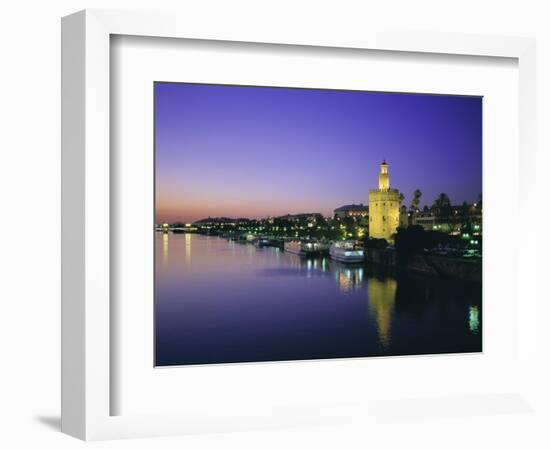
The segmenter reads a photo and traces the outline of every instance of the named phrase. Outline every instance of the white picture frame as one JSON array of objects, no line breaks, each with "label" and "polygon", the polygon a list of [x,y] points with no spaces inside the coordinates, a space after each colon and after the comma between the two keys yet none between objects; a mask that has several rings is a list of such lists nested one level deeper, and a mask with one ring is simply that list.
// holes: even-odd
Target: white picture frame
[{"label": "white picture frame", "polygon": [[[167,15],[88,10],[65,17],[62,23],[62,172],[62,426],[65,433],[87,440],[168,435],[202,431],[239,430],[262,427],[319,423],[319,410],[314,404],[290,411],[283,410],[249,423],[227,419],[190,421],[188,416],[173,414],[111,415],[111,396],[113,387],[110,376],[112,326],[110,304],[111,285],[110,272],[111,242],[110,180],[113,175],[110,169],[110,39],[112,35],[197,39],[203,40],[296,45],[304,47],[328,47],[336,49],[363,49],[387,51],[514,58],[519,62],[519,194],[524,200],[518,206],[520,214],[527,220],[535,221],[532,195],[527,195],[534,187],[529,171],[535,159],[535,41],[527,38],[493,37],[437,33],[415,34],[372,30],[356,33],[312,35],[303,30],[282,30],[259,22],[235,30],[230,23],[197,23],[190,17],[176,17]],[[516,391],[485,398],[479,395],[479,407],[486,412],[495,411],[504,404],[519,412],[537,407],[536,374],[536,296],[533,284],[523,291],[523,307],[518,313],[520,375]],[[517,256],[526,263],[519,266],[518,280],[526,280],[534,272],[536,242],[534,234],[523,239]],[[325,418],[328,422],[341,418],[373,415],[371,405],[341,405]],[[424,407],[459,410],[465,415],[474,413],[470,404],[447,398],[426,400]]]}]

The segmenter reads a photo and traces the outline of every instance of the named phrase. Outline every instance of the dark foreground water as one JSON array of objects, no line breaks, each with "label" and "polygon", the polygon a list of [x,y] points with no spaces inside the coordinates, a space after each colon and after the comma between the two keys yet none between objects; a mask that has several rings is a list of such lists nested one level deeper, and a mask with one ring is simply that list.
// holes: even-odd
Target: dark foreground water
[{"label": "dark foreground water", "polygon": [[367,265],[351,266],[333,261],[328,258],[307,259],[272,248],[257,249],[252,245],[229,242],[221,238],[187,234],[156,234],[155,345],[157,366],[238,362],[356,357],[481,351],[481,285],[408,274],[393,275]]}]

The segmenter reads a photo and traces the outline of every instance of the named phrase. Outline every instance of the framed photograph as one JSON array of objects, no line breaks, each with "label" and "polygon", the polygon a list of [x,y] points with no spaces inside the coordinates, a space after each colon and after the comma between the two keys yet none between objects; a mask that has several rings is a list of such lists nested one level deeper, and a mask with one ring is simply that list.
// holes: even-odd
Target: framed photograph
[{"label": "framed photograph", "polygon": [[193,23],[192,19],[150,14],[85,11],[63,18],[63,366],[62,431],[85,440],[350,422],[394,417],[395,402],[402,404],[398,415],[429,411],[459,415],[493,414],[503,407],[518,414],[532,409],[536,395],[536,295],[523,295],[520,309],[517,286],[527,286],[536,240],[528,236],[520,245],[507,239],[510,228],[534,220],[529,169],[534,156],[534,42],[530,39],[438,34],[402,34],[380,30],[360,34],[316,35],[257,24],[237,29]]},{"label": "framed photograph", "polygon": [[158,82],[154,86],[155,116],[155,367],[183,365],[474,352],[482,352],[482,97],[336,90],[324,89]]}]

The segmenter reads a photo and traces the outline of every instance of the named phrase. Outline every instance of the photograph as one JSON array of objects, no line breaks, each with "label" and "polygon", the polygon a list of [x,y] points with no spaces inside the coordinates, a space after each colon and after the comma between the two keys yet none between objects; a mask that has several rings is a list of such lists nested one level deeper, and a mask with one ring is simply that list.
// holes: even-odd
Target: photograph
[{"label": "photograph", "polygon": [[483,97],[407,92],[385,92],[312,88],[209,84],[154,81],[154,159],[155,163],[154,238],[154,367],[470,353],[482,352],[482,314],[483,202],[482,191]]}]

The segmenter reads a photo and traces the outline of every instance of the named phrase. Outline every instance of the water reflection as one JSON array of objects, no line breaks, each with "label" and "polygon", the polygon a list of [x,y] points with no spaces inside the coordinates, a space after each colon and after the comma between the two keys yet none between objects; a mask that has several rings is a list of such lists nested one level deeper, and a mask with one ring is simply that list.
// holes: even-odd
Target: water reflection
[{"label": "water reflection", "polygon": [[162,236],[162,247],[163,263],[167,264],[168,260],[169,240],[169,234],[167,233],[163,233]]},{"label": "water reflection", "polygon": [[469,328],[472,333],[477,334],[479,331],[480,323],[479,310],[477,306],[471,306],[469,309]]},{"label": "water reflection", "polygon": [[396,279],[390,279],[380,280],[376,278],[371,278],[368,283],[368,313],[376,322],[378,333],[378,339],[381,346],[384,350],[389,349],[391,342],[391,334],[392,318],[395,307],[397,284]]},{"label": "water reflection", "polygon": [[340,291],[345,294],[359,290],[363,287],[364,268],[361,266],[353,266],[347,265],[333,261],[331,261],[330,265],[338,284]]},{"label": "water reflection", "polygon": [[306,277],[310,278],[323,273],[328,273],[332,274],[338,286],[341,293],[345,294],[358,291],[365,288],[366,284],[364,279],[365,269],[363,265],[351,264],[345,264],[340,262],[334,261],[327,257],[310,258],[306,258],[291,254],[287,254],[289,265],[294,268],[300,270],[304,269]]},{"label": "water reflection", "polygon": [[186,234],[156,234],[156,259],[163,264],[156,264],[155,285],[155,340],[157,365],[203,364],[207,363],[309,359],[481,351],[482,317],[480,287],[412,274],[397,274],[365,265],[347,265],[324,257],[308,259],[273,248],[257,248],[250,244],[241,244],[214,237]]},{"label": "water reflection", "polygon": [[191,249],[192,235],[190,234],[185,234],[185,260],[188,265],[191,261]]}]

